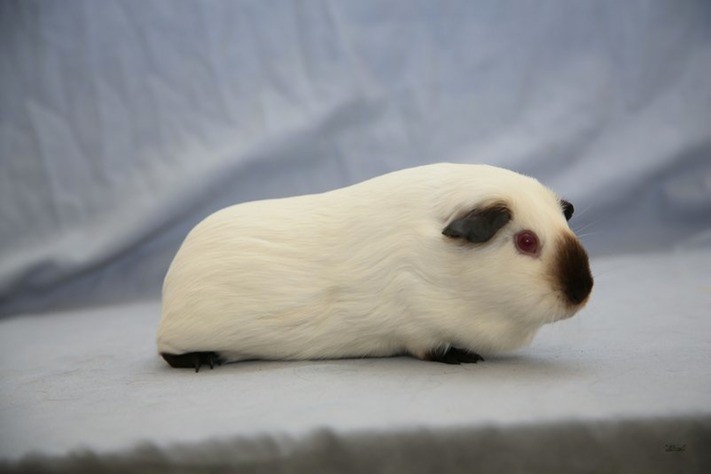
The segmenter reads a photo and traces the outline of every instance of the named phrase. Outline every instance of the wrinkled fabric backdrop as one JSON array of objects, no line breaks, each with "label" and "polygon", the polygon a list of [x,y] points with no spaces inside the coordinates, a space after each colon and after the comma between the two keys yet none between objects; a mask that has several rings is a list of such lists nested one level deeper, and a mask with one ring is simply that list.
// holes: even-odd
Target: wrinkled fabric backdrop
[{"label": "wrinkled fabric backdrop", "polygon": [[495,164],[533,175],[577,205],[573,224],[593,256],[711,245],[711,3],[703,0],[616,1],[574,2],[564,1],[226,1],[5,1],[0,2],[0,315],[159,297],[162,278],[174,253],[189,229],[212,211],[235,202],[325,191],[405,167],[440,161]]}]

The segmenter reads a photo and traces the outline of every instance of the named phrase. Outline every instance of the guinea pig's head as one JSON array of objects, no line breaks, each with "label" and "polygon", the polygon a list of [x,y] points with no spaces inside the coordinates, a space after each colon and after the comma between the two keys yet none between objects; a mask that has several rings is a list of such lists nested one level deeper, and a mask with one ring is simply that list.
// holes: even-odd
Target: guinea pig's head
[{"label": "guinea pig's head", "polygon": [[469,289],[481,306],[534,326],[570,317],[587,303],[593,286],[593,282],[587,254],[580,242],[568,225],[574,210],[573,205],[564,200],[532,178],[508,172],[505,185],[493,186],[483,194],[478,194],[475,202],[468,201],[450,217],[442,231],[447,244],[456,252],[458,270],[457,285],[464,293]]}]

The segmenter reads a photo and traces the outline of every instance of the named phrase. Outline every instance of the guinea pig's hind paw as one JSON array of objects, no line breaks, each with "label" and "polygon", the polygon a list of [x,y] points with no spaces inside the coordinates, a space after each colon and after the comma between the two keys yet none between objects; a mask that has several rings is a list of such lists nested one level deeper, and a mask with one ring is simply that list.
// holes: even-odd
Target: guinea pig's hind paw
[{"label": "guinea pig's hind paw", "polygon": [[444,351],[433,350],[429,355],[429,360],[442,363],[456,365],[464,363],[476,363],[480,361],[484,361],[483,357],[477,353],[464,350],[455,347],[451,347]]},{"label": "guinea pig's hind paw", "polygon": [[196,373],[197,373],[203,364],[208,364],[212,370],[215,365],[221,365],[223,360],[216,352],[191,352],[177,355],[173,354],[161,353],[161,355],[171,367],[178,368],[194,368]]}]

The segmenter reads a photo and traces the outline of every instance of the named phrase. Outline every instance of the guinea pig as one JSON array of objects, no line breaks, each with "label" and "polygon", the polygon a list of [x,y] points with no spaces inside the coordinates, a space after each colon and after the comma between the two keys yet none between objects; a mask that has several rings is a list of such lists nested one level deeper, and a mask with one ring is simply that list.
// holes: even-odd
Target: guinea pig
[{"label": "guinea pig", "polygon": [[319,194],[242,203],[215,212],[191,230],[172,261],[162,287],[162,313],[157,336],[158,351],[171,366],[200,369],[200,365],[252,359],[305,359],[379,357],[407,354],[423,360],[450,363],[483,361],[479,353],[508,351],[527,345],[543,324],[571,317],[587,303],[593,284],[587,253],[568,225],[574,207],[534,179],[509,170],[485,165],[440,163],[401,170],[354,185]]}]

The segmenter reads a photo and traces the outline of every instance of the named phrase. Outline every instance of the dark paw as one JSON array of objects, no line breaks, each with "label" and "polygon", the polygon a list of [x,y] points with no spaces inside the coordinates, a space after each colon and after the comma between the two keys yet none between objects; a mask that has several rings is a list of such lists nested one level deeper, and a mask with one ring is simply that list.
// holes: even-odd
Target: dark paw
[{"label": "dark paw", "polygon": [[161,353],[161,355],[172,368],[194,368],[197,373],[203,364],[209,365],[212,370],[215,365],[220,365],[223,363],[223,359],[215,352],[191,352],[177,355],[165,353]]},{"label": "dark paw", "polygon": [[464,363],[476,363],[480,361],[484,361],[484,358],[477,353],[463,350],[455,347],[451,347],[447,350],[433,350],[429,355],[429,360],[449,364],[456,365]]}]

